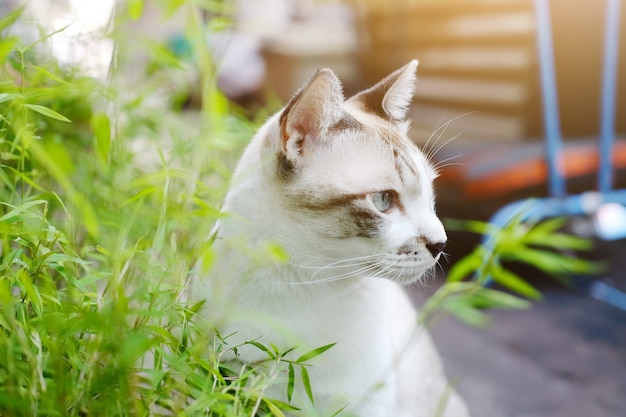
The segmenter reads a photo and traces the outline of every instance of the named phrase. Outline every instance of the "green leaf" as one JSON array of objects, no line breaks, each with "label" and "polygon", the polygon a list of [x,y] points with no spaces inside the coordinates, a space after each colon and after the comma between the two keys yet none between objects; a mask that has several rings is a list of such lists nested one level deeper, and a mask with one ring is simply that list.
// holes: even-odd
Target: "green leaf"
[{"label": "green leaf", "polygon": [[348,404],[345,405],[339,409],[334,413],[330,416],[332,417],[335,417],[339,415],[342,412],[348,407]]},{"label": "green leaf", "polygon": [[510,254],[509,259],[523,262],[534,266],[547,273],[554,275],[570,275],[574,273],[587,274],[593,274],[602,270],[601,264],[574,258],[564,255],[540,249],[524,248],[514,253]]},{"label": "green leaf", "polygon": [[61,84],[68,86],[72,85],[71,84],[62,78],[52,73],[45,68],[36,65],[32,65],[31,68],[38,70],[38,75],[34,78],[38,78],[40,74],[44,75],[49,78]]},{"label": "green leaf", "polygon": [[18,280],[25,292],[36,314],[40,316],[43,312],[43,302],[40,294],[38,290],[35,286],[28,271],[24,269],[19,271],[17,276]]},{"label": "green leaf", "polygon": [[504,292],[488,288],[482,287],[473,295],[473,301],[475,304],[485,308],[495,308],[518,309],[526,309],[530,308],[531,304],[530,302],[524,299],[508,294]]},{"label": "green leaf", "polygon": [[266,352],[271,359],[275,359],[275,354],[268,348],[260,343],[253,340],[252,341],[248,341],[244,343],[247,344],[252,345],[265,352]]},{"label": "green leaf", "polygon": [[208,23],[210,33],[223,31],[232,27],[233,26],[233,22],[231,18],[225,17],[216,16],[216,17],[212,19]]},{"label": "green leaf", "polygon": [[498,283],[517,293],[532,299],[537,300],[541,299],[541,293],[536,289],[516,274],[506,269],[499,265],[493,265],[489,271],[493,280]]},{"label": "green leaf", "polygon": [[12,25],[18,20],[22,13],[25,7],[23,6],[18,8],[17,8],[0,20],[0,32],[4,31],[4,30]]},{"label": "green leaf", "polygon": [[6,102],[6,101],[15,99],[17,97],[20,95],[8,93],[0,93],[0,103]]},{"label": "green leaf", "polygon": [[51,109],[47,107],[41,105],[33,104],[29,104],[27,103],[23,105],[31,110],[48,117],[57,120],[69,123],[71,123],[71,120]]},{"label": "green leaf", "polygon": [[281,401],[274,399],[269,400],[277,407],[281,410],[295,411],[299,411],[300,409],[299,408]]},{"label": "green leaf", "polygon": [[470,275],[476,272],[483,264],[484,260],[482,256],[480,256],[479,252],[475,250],[454,264],[450,270],[447,276],[447,282],[455,282],[460,281]]},{"label": "green leaf", "polygon": [[109,117],[103,113],[94,113],[91,119],[91,126],[94,132],[96,143],[96,149],[100,160],[104,165],[109,161],[109,157],[111,144],[111,130]]},{"label": "green leaf", "polygon": [[301,366],[301,372],[302,380],[306,393],[312,404],[314,404],[314,399],[310,378],[308,372],[308,371],[305,366]]},{"label": "green leaf", "polygon": [[11,37],[3,39],[0,43],[0,63],[4,62],[7,56],[15,49],[15,45],[17,44],[19,39],[16,37]]},{"label": "green leaf", "polygon": [[490,322],[489,318],[479,310],[459,299],[455,299],[454,301],[448,301],[442,304],[442,308],[447,311],[460,321],[475,327],[486,327]]},{"label": "green leaf", "polygon": [[590,250],[592,247],[592,241],[585,238],[570,235],[562,233],[554,233],[550,234],[538,233],[531,231],[524,237],[523,242],[528,245],[538,246],[552,248],[556,250]]},{"label": "green leaf", "polygon": [[330,343],[332,344],[325,345],[312,350],[304,354],[297,359],[296,362],[301,363],[301,362],[305,362],[313,358],[318,356],[329,349],[333,347],[337,343]]},{"label": "green leaf", "polygon": [[291,401],[293,393],[295,382],[295,372],[294,368],[293,363],[290,362],[289,365],[288,376],[287,397],[289,402]]},{"label": "green leaf", "polygon": [[35,200],[28,202],[16,207],[12,207],[7,204],[5,204],[13,209],[4,215],[5,216],[0,217],[0,222],[10,222],[21,221],[23,220],[22,213],[27,213],[31,208],[35,206],[40,205],[46,206],[48,201],[42,200]]},{"label": "green leaf", "polygon": [[272,414],[272,415],[280,417],[285,417],[284,413],[269,399],[265,397],[264,396],[263,401],[267,406]]},{"label": "green leaf", "polygon": [[48,158],[55,161],[55,164],[62,170],[64,174],[68,175],[72,174],[75,170],[75,166],[73,161],[71,157],[67,151],[67,147],[61,143],[54,141],[44,141],[43,143],[46,154]]},{"label": "green leaf", "polygon": [[143,0],[129,0],[128,3],[128,15],[131,19],[136,21],[137,20],[142,17],[143,12],[143,8],[144,4]]},{"label": "green leaf", "polygon": [[464,231],[486,235],[496,231],[497,227],[487,222],[459,219],[447,218],[443,220],[447,229],[457,231]]}]

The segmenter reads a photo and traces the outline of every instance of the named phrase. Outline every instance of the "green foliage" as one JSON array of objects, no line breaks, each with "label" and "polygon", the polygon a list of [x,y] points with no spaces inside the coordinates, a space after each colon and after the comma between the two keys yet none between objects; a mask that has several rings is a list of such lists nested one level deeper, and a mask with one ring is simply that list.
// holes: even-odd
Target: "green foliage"
[{"label": "green foliage", "polygon": [[[20,10],[0,19],[0,415],[22,416],[146,415],[281,416],[293,407],[262,395],[267,381],[264,364],[246,367],[244,374],[226,378],[227,368],[221,357],[235,349],[194,315],[201,306],[188,306],[180,296],[196,259],[212,259],[211,248],[205,242],[217,217],[234,154],[251,136],[255,126],[232,113],[209,75],[200,82],[211,95],[211,104],[205,104],[199,115],[177,113],[166,106],[153,107],[150,103],[151,82],[122,97],[117,90],[84,75],[80,69],[60,65],[39,49],[54,32],[29,45],[6,31],[19,20]],[[284,363],[284,354],[273,350],[267,361],[277,361],[285,374],[290,366],[304,367],[307,358]],[[144,163],[144,154],[130,150],[139,140],[161,159]],[[142,12],[142,1],[133,1],[128,4],[128,18],[138,18]],[[188,117],[202,121],[206,115],[220,123],[198,124],[196,131],[190,130]],[[191,19],[203,12],[196,3],[187,3]],[[182,2],[166,2],[172,13]],[[204,39],[202,28],[188,35]],[[303,385],[310,391],[308,380],[303,374]],[[274,247],[275,258],[283,253]]]},{"label": "green foliage", "polygon": [[[422,321],[430,320],[436,311],[441,310],[445,311],[462,321],[471,325],[482,326],[488,324],[489,319],[481,310],[489,308],[501,308],[518,309],[529,308],[531,304],[526,299],[537,300],[541,298],[540,292],[512,270],[510,266],[516,264],[524,264],[532,266],[565,283],[572,276],[578,274],[592,275],[601,272],[603,265],[576,257],[576,252],[590,250],[592,241],[561,231],[567,220],[563,218],[554,218],[543,221],[523,221],[521,213],[501,229],[487,223],[472,221],[447,220],[448,229],[469,231],[490,237],[487,243],[479,245],[469,254],[454,264],[448,273],[446,283],[431,297],[422,310]],[[491,280],[525,299],[501,291],[485,287],[485,284]],[[465,282],[461,281],[469,277],[471,281]]]}]

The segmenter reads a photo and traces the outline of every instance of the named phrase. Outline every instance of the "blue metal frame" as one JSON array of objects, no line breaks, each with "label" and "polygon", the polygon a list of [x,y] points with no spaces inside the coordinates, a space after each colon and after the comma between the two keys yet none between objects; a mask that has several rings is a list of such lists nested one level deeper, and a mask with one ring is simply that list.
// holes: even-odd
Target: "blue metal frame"
[{"label": "blue metal frame", "polygon": [[566,195],[566,189],[565,180],[558,166],[559,162],[557,156],[561,154],[562,142],[557,87],[555,76],[555,71],[550,10],[546,0],[534,0],[537,28],[537,49],[539,57],[539,65],[543,106],[543,119],[547,152],[550,156],[548,160],[550,193],[556,197],[562,197]]},{"label": "blue metal frame", "polygon": [[[591,192],[575,195],[567,195],[565,177],[559,166],[562,144],[557,89],[555,76],[551,21],[548,0],[534,0],[537,26],[537,45],[543,104],[543,114],[549,175],[550,197],[531,200],[516,201],[503,207],[492,216],[489,222],[499,228],[503,227],[515,217],[522,216],[521,220],[538,220],[542,218],[562,216],[577,216],[589,214],[601,205],[607,203],[618,203],[626,206],[626,189],[612,190],[613,167],[611,153],[615,135],[614,131],[616,99],[615,94],[617,82],[620,0],[607,0],[605,22],[604,56],[602,80],[599,151],[600,155],[600,165],[598,175],[598,192]],[[595,280],[585,283],[584,290],[591,296],[602,300],[622,309],[626,310],[626,293],[599,280]],[[489,250],[493,250],[494,242],[493,235],[487,235],[482,244]]]},{"label": "blue metal frame", "polygon": [[615,115],[617,80],[619,37],[620,0],[607,0],[606,8],[605,27],[605,40],[603,70],[601,103],[600,126],[600,158],[599,181],[599,191],[603,193],[610,191],[612,184],[612,176],[613,176],[611,155],[612,145],[615,138]]}]

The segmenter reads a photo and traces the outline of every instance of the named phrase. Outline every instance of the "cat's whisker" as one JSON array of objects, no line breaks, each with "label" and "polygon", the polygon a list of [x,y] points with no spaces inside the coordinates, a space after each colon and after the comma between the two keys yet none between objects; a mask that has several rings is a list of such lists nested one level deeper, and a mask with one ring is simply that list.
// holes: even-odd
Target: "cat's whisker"
[{"label": "cat's whisker", "polygon": [[[345,288],[332,296],[324,300],[323,303],[328,303],[349,293],[357,289],[363,285],[371,280],[379,278],[387,273],[394,265],[387,264],[389,265],[384,265],[381,263],[369,265],[374,273],[368,275],[363,279],[358,280],[354,283]],[[398,272],[396,277],[391,278],[393,279],[398,278],[401,274]]]},{"label": "cat's whisker", "polygon": [[289,263],[290,266],[293,266],[302,269],[324,270],[329,269],[335,269],[351,267],[358,266],[363,264],[363,261],[359,261],[352,264],[341,264],[341,263],[325,265],[321,266],[309,265],[301,265],[293,263]]},{"label": "cat's whisker", "polygon": [[[360,268],[352,271],[348,271],[338,275],[334,275],[331,277],[323,278],[318,282],[330,282],[345,278],[348,278],[352,276],[358,275],[359,273],[368,271],[372,268],[370,264],[365,264]],[[320,269],[313,274],[312,277],[313,278],[320,273],[325,269]]]},{"label": "cat's whisker", "polygon": [[[367,264],[361,263],[359,264],[355,264],[352,266],[361,266],[360,268],[339,274],[317,279],[313,279],[305,281],[279,282],[286,285],[309,285],[326,283],[348,279],[356,277],[362,275],[376,269],[376,264]],[[314,278],[316,274],[322,272],[321,270],[317,270],[310,278]]]},{"label": "cat's whisker", "polygon": [[436,154],[441,148],[441,145],[439,145],[439,142],[445,133],[451,121],[442,124],[436,127],[431,136],[427,142],[428,144],[433,137],[435,138],[432,144],[426,150],[426,155],[425,153],[426,160],[430,162]]},{"label": "cat's whisker", "polygon": [[363,264],[364,266],[355,270],[349,271],[344,273],[313,281],[314,282],[330,282],[335,281],[340,279],[344,279],[354,277],[367,273],[380,271],[383,265],[379,260],[378,262]]},{"label": "cat's whisker", "polygon": [[[365,272],[369,272],[373,267],[373,265],[367,264],[366,265],[358,269],[340,274],[316,280],[309,281],[312,283],[324,283],[342,280],[342,279],[346,279],[355,277]],[[315,273],[320,272],[319,270]]]},{"label": "cat's whisker", "polygon": [[326,304],[331,302],[357,289],[362,286],[366,283],[376,278],[376,275],[368,275],[364,278],[356,281],[350,285],[322,301],[322,304]]},{"label": "cat's whisker", "polygon": [[457,138],[461,136],[461,134],[459,133],[447,139],[442,143],[438,144],[436,148],[434,147],[430,150],[427,156],[427,160],[430,162],[434,161],[433,160],[440,151],[450,143],[457,139]]},{"label": "cat's whisker", "polygon": [[[320,266],[314,265],[304,265],[293,263],[289,263],[289,265],[302,269],[312,269],[316,270],[312,277],[314,277],[318,274],[326,270],[344,268],[357,267],[361,266],[370,261],[378,262],[383,255],[384,254],[372,254],[364,256],[341,259],[337,259],[329,264]],[[324,258],[306,255],[311,258],[323,260],[328,258]]]},{"label": "cat's whisker", "polygon": [[[426,151],[426,159],[431,162],[435,155],[440,151],[442,147],[446,145],[451,141],[459,137],[460,133],[454,136],[448,140],[442,145],[435,147],[451,123],[461,118],[469,115],[475,113],[475,111],[471,111],[457,116],[449,120],[444,123],[438,125],[433,131],[426,142],[424,148]],[[436,140],[433,142],[432,147],[429,147],[430,142],[436,134]]]},{"label": "cat's whisker", "polygon": [[[328,261],[349,262],[347,261],[361,260],[375,258],[381,256],[381,254],[375,253],[376,254],[371,254],[362,256],[347,258],[340,258],[322,257],[306,254],[300,257],[305,257],[318,260]],[[335,263],[335,262],[332,263],[328,265],[331,265]]]},{"label": "cat's whisker", "polygon": [[[432,139],[436,137],[435,141],[431,144],[433,148],[441,138],[443,134],[447,129],[452,122],[460,118],[472,113],[474,112],[467,112],[469,113],[462,114],[451,119],[443,123],[443,118],[440,119],[435,128],[425,143],[424,146],[425,149],[433,149],[429,147],[430,143]],[[426,159],[430,160],[429,158]]]},{"label": "cat's whisker", "polygon": [[452,156],[437,162],[433,165],[433,170],[438,171],[442,168],[447,166],[454,165],[464,165],[466,164],[455,162],[449,162],[453,160],[461,157],[461,153],[456,155]]},{"label": "cat's whisker", "polygon": [[453,166],[459,166],[463,167],[467,166],[467,164],[458,162],[451,162],[453,163],[449,163],[438,166],[434,170],[439,173],[440,172],[444,169]]}]

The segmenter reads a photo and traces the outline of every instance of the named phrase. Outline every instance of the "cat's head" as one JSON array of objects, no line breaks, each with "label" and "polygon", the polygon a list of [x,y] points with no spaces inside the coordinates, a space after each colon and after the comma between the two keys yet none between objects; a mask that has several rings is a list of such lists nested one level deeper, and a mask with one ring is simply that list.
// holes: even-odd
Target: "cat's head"
[{"label": "cat's head", "polygon": [[407,136],[408,123],[405,119],[415,88],[417,61],[413,61],[391,74],[373,87],[345,100],[338,77],[329,69],[319,70],[291,100],[266,134],[263,152],[272,159],[267,172],[271,178],[273,198],[277,205],[276,214],[285,227],[281,241],[303,263],[309,258],[319,263],[334,264],[338,269],[381,276],[405,283],[417,280],[439,260],[446,242],[446,232],[435,213],[432,183],[436,175],[425,156]]}]

